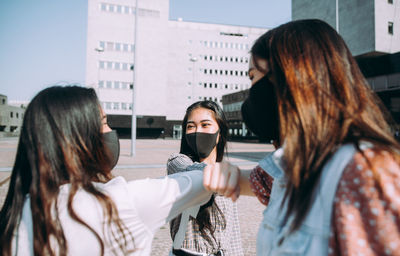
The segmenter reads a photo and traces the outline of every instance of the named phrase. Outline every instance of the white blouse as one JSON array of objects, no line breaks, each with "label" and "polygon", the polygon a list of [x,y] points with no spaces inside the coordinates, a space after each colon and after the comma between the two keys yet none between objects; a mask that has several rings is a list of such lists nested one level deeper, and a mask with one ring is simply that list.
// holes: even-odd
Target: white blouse
[{"label": "white blouse", "polygon": [[[138,256],[150,255],[153,237],[157,230],[187,208],[204,204],[209,200],[211,193],[203,189],[203,173],[199,170],[166,176],[162,178],[137,180],[127,182],[123,177],[117,177],[106,183],[95,183],[96,187],[112,198],[118,210],[119,216],[125,226],[131,233],[135,240],[127,247],[136,250],[130,255]],[[68,212],[67,206],[70,184],[60,186],[60,192],[58,198],[58,211],[61,224],[67,241],[68,255],[100,255],[100,245],[94,234],[84,226],[72,219]],[[110,239],[111,232],[104,223],[103,212],[101,205],[92,195],[82,190],[78,190],[74,197],[73,208],[79,217],[99,234],[105,242],[105,255],[115,255],[112,249],[116,249],[117,254],[123,254],[118,249],[118,245]],[[29,196],[25,202],[20,224],[13,240],[13,255],[33,255],[33,249],[32,220]]]}]

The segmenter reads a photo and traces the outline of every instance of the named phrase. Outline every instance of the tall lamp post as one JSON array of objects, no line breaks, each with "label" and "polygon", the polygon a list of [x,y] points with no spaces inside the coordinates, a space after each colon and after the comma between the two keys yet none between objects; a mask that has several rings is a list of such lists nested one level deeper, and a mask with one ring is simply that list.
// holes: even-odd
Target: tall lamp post
[{"label": "tall lamp post", "polygon": [[136,130],[137,126],[136,121],[136,106],[135,108],[136,101],[136,97],[135,88],[137,85],[137,73],[138,75],[137,68],[137,45],[138,39],[137,41],[138,33],[137,34],[138,26],[138,0],[136,0],[135,10],[135,14],[134,35],[134,49],[133,53],[134,53],[133,74],[132,98],[132,111],[131,132],[131,157],[134,157],[136,154]]},{"label": "tall lamp post", "polygon": [[336,13],[336,28],[338,34],[339,32],[339,0],[336,0],[336,9],[335,7]]},{"label": "tall lamp post", "polygon": [[195,79],[195,62],[199,61],[198,60],[196,57],[192,57],[191,59],[190,57],[190,61],[193,63],[192,72],[192,93],[191,98],[192,96],[192,102],[196,101],[194,99],[194,95]]}]

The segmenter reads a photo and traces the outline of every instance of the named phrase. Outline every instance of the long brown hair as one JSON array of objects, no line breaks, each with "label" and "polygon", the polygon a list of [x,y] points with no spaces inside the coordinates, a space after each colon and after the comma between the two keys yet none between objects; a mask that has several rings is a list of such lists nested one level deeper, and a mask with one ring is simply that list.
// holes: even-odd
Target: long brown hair
[{"label": "long brown hair", "polygon": [[[377,149],[384,149],[394,154],[396,160],[399,161],[399,145],[391,134],[389,124],[390,118],[382,103],[368,85],[344,41],[336,31],[325,22],[318,20],[300,20],[287,23],[269,31],[258,39],[251,50],[255,62],[260,59],[267,60],[269,71],[276,88],[279,113],[280,140],[284,143],[285,170],[288,182],[285,198],[288,204],[286,221],[290,215],[294,215],[294,221],[292,225],[292,231],[297,229],[306,215],[312,203],[312,194],[320,177],[321,171],[325,163],[340,145],[347,142],[354,143],[358,148],[361,140],[372,142]],[[375,169],[375,177],[380,176]]]},{"label": "long brown hair", "polygon": [[[101,131],[101,117],[98,99],[93,89],[74,86],[59,87],[55,86],[46,89],[37,94],[27,107],[24,118],[15,161],[11,176],[8,193],[0,213],[0,255],[11,255],[11,244],[13,240],[13,232],[17,229],[26,196],[29,195],[31,202],[30,207],[33,217],[33,246],[35,255],[67,255],[68,249],[67,243],[57,211],[57,201],[60,185],[70,183],[70,192],[67,204],[68,212],[73,219],[87,228],[95,235],[100,244],[102,253],[104,255],[104,242],[100,235],[77,215],[72,206],[76,192],[81,189],[94,196],[102,206],[106,222],[110,228],[115,225],[117,234],[113,233],[112,237],[123,252],[128,241],[124,225],[118,216],[117,208],[111,199],[95,187],[92,182],[104,182],[111,179],[110,168],[110,155],[104,142]],[[123,238],[117,240],[117,235]]]}]

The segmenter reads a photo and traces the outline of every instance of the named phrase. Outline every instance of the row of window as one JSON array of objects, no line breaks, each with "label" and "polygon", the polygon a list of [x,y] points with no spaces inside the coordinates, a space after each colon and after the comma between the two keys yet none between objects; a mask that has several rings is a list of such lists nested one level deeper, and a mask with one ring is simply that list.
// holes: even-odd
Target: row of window
[{"label": "row of window", "polygon": [[241,109],[241,105],[242,107],[243,102],[237,102],[233,103],[224,105],[224,111],[227,112],[240,111]]},{"label": "row of window", "polygon": [[[216,103],[221,102],[222,102],[222,98],[218,99],[217,97],[201,96],[198,96],[198,100],[208,100],[216,102]],[[190,99],[193,97],[189,96],[188,95],[188,99]]]},{"label": "row of window", "polygon": [[234,128],[236,129],[229,129],[229,134],[232,135],[243,135],[243,136],[245,135],[241,133],[243,133],[242,129],[238,129]]},{"label": "row of window", "polygon": [[[249,44],[243,43],[224,42],[210,41],[200,41],[200,44],[208,48],[219,48],[224,49],[224,48],[228,49],[247,50],[248,52],[249,48]],[[193,40],[189,40],[190,45],[192,41]]]},{"label": "row of window", "polygon": [[[134,65],[129,63],[116,62],[108,61],[99,61],[98,66],[99,69],[116,70],[120,70],[125,71],[132,70],[134,69]],[[203,69],[204,74],[217,75],[222,75],[241,76],[248,76],[248,71],[231,70]],[[188,68],[188,71],[192,71],[192,68]]]},{"label": "row of window", "polygon": [[[250,86],[251,85],[241,84],[230,84],[214,83],[209,83],[203,82],[205,83],[199,83],[199,85],[203,85],[205,89],[206,88],[223,89],[238,90],[240,87],[240,90],[248,89]],[[191,82],[189,82],[188,85],[191,85]]]},{"label": "row of window", "polygon": [[132,103],[116,102],[101,102],[102,108],[108,110],[132,110]]},{"label": "row of window", "polygon": [[230,57],[224,56],[226,57],[220,56],[212,56],[204,55],[204,59],[205,61],[226,62],[244,63],[248,63],[248,57]]},{"label": "row of window", "polygon": [[129,63],[116,62],[108,61],[99,61],[98,65],[99,69],[117,70],[122,70],[124,71],[133,70],[134,67],[133,64]]},{"label": "row of window", "polygon": [[[109,81],[99,80],[98,83],[98,88],[115,89],[129,90],[133,89],[133,83],[128,82],[116,81]],[[240,89],[241,90],[247,89],[251,86],[247,84],[232,84],[214,83],[208,82],[210,83],[204,82],[205,83],[200,82],[199,85],[203,85],[205,87],[204,88],[225,89],[236,90]],[[188,85],[191,85],[191,82],[188,82]]]},{"label": "row of window", "polygon": [[[119,5],[106,3],[100,3],[99,7],[101,11],[114,13],[134,15],[136,10],[135,11],[135,7],[123,5]],[[159,11],[147,9],[139,8],[139,15],[142,16],[160,17],[160,13]]]},{"label": "row of window", "polygon": [[[243,101],[247,98],[249,94],[249,90],[245,90],[240,93],[230,94],[224,96],[227,102],[239,102]],[[247,89],[251,87],[249,84],[247,87]]]},{"label": "row of window", "polygon": [[249,75],[248,74],[248,71],[229,70],[206,69],[203,70],[204,74],[226,75],[245,76]]},{"label": "row of window", "polygon": [[[132,110],[132,103],[116,102],[101,102],[102,108],[108,110]],[[216,103],[221,102],[223,102],[222,101],[221,97],[219,100],[217,97],[201,96],[198,96],[198,100],[208,100],[216,102]],[[189,96],[188,95],[188,99],[190,99],[193,97]]]},{"label": "row of window", "polygon": [[100,10],[103,11],[108,12],[112,12],[124,14],[135,14],[135,7],[118,5],[104,3],[100,3]]},{"label": "row of window", "polygon": [[134,52],[134,45],[132,44],[116,42],[110,42],[100,41],[99,43],[99,47],[104,50],[110,51],[125,52]]},{"label": "row of window", "polygon": [[[17,112],[16,111],[15,116],[18,120],[20,117],[19,113]],[[14,112],[11,111],[10,114],[10,118],[14,118]],[[23,114],[21,112],[21,118],[23,118]]]},{"label": "row of window", "polygon": [[105,81],[101,80],[99,81],[98,82],[98,86],[99,88],[116,89],[120,89],[124,90],[131,89],[129,90],[133,89],[133,83],[118,81]]}]

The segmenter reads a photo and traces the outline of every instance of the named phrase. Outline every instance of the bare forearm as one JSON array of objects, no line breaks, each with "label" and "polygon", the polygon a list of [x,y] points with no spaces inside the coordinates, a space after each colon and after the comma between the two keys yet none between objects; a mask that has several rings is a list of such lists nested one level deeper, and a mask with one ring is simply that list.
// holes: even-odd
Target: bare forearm
[{"label": "bare forearm", "polygon": [[251,196],[255,196],[251,189],[250,182],[249,177],[250,179],[250,174],[252,170],[247,170],[239,169],[240,171],[239,184],[238,184],[240,188],[240,195]]}]

